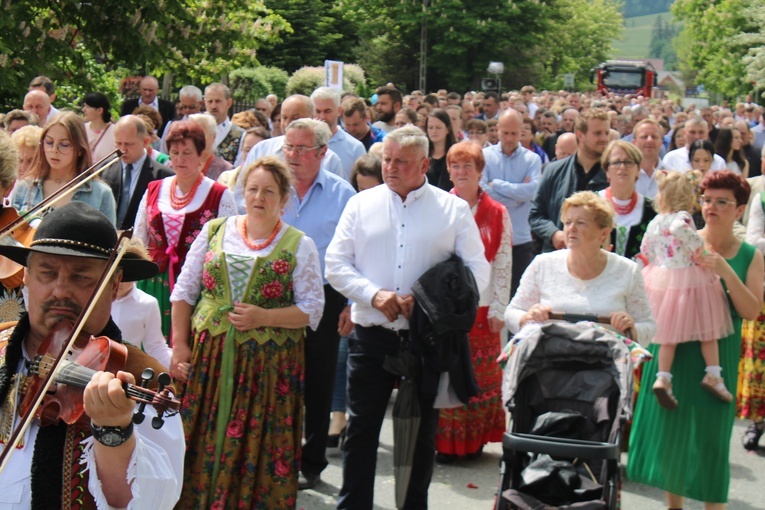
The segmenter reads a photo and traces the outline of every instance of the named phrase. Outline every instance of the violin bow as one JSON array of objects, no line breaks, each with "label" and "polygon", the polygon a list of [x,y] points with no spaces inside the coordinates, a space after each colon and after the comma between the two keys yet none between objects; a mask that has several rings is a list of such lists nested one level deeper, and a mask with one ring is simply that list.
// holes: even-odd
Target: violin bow
[{"label": "violin bow", "polygon": [[116,149],[73,178],[58,190],[24,213],[20,213],[18,217],[0,230],[0,241],[9,235],[24,222],[29,218],[33,217],[35,214],[52,206],[62,199],[68,194],[81,185],[93,179],[114,163],[117,162],[123,153],[118,149]]},{"label": "violin bow", "polygon": [[12,453],[17,447],[27,429],[31,423],[46,394],[55,380],[62,366],[64,358],[72,348],[76,340],[82,331],[87,320],[117,269],[118,265],[128,248],[128,243],[122,241],[129,239],[132,235],[132,230],[126,230],[121,233],[103,272],[96,286],[95,291],[75,322],[70,339],[58,354],[35,398],[34,403],[30,408],[26,416],[20,417],[20,422],[16,427],[0,456],[0,474],[5,468]]}]

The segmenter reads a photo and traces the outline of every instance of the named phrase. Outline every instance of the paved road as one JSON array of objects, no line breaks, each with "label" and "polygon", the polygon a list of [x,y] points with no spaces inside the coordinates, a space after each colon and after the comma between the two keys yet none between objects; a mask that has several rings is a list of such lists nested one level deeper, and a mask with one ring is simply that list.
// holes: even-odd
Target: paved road
[{"label": "paved road", "polygon": [[[435,510],[448,509],[470,510],[474,509],[489,510],[493,508],[494,496],[498,480],[498,465],[501,454],[501,444],[490,444],[485,448],[483,457],[475,461],[436,466],[430,489],[430,508]],[[745,422],[736,422],[731,442],[731,483],[728,510],[765,510],[765,450],[761,449],[757,454],[744,452],[739,440],[746,426]],[[378,455],[377,476],[375,486],[375,510],[396,510],[394,495],[394,480],[392,474],[392,453],[393,441],[392,432],[391,403],[383,428]],[[322,482],[313,490],[300,492],[296,508],[304,510],[323,510],[334,509],[342,478],[340,450],[329,453],[330,466],[322,473]],[[655,510],[665,508],[662,492],[653,488],[625,481],[622,493],[622,508],[626,510]],[[685,510],[696,510],[704,508],[701,503],[690,501],[685,506]],[[626,464],[626,454],[621,462]]]}]

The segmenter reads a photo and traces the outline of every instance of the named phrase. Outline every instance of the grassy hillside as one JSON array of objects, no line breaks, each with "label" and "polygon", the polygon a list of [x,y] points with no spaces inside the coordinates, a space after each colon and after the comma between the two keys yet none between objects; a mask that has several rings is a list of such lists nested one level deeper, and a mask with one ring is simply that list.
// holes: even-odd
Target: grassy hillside
[{"label": "grassy hillside", "polygon": [[625,18],[625,28],[623,34],[623,40],[614,40],[615,58],[629,58],[633,59],[648,58],[649,49],[651,37],[651,33],[657,18],[661,16],[664,21],[671,19],[671,12],[663,12],[665,13],[654,14],[630,18]]}]

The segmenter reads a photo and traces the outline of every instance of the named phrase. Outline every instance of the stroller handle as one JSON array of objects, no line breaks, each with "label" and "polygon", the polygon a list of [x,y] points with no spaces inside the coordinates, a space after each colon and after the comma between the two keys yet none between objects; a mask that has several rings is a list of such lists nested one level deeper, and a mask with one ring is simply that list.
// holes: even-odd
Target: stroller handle
[{"label": "stroller handle", "polygon": [[[554,320],[560,320],[572,323],[586,321],[604,324],[611,324],[611,316],[600,316],[593,314],[581,314],[561,312],[549,312],[549,319]],[[624,335],[637,343],[637,333],[633,326],[624,332]]]}]

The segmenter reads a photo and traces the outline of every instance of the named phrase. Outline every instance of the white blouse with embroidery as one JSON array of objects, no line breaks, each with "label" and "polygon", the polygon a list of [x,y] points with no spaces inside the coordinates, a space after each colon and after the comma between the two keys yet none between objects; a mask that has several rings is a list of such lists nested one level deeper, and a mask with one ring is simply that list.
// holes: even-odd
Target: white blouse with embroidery
[{"label": "white blouse with embroidery", "polygon": [[[186,207],[177,210],[172,207],[170,199],[170,185],[173,180],[173,176],[163,179],[158,198],[158,208],[162,213],[166,231],[169,231],[167,215],[174,216],[181,216],[181,221],[183,215],[197,211],[203,204],[215,181],[204,177],[194,197]],[[136,216],[134,235],[142,241],[147,247],[149,238],[148,233],[148,219],[147,189],[142,198]],[[218,209],[218,217],[234,216],[238,213],[233,196],[230,191],[226,190],[221,197]]]},{"label": "white blouse with embroidery", "polygon": [[[324,303],[323,283],[317,250],[313,240],[304,235],[299,242],[296,252],[296,266],[292,276],[295,303],[299,309],[309,316],[309,325],[313,330],[317,329],[323,313]],[[208,237],[208,224],[205,224],[200,233],[191,246],[171,296],[170,302],[183,300],[194,306],[201,292],[203,267],[206,254],[209,248]],[[236,226],[236,215],[226,219],[222,247],[223,252],[250,256],[254,258],[268,256],[279,242],[289,226],[282,221],[282,227],[272,243],[261,250],[252,250],[244,242]],[[234,282],[230,281],[230,288],[234,289]]]}]

